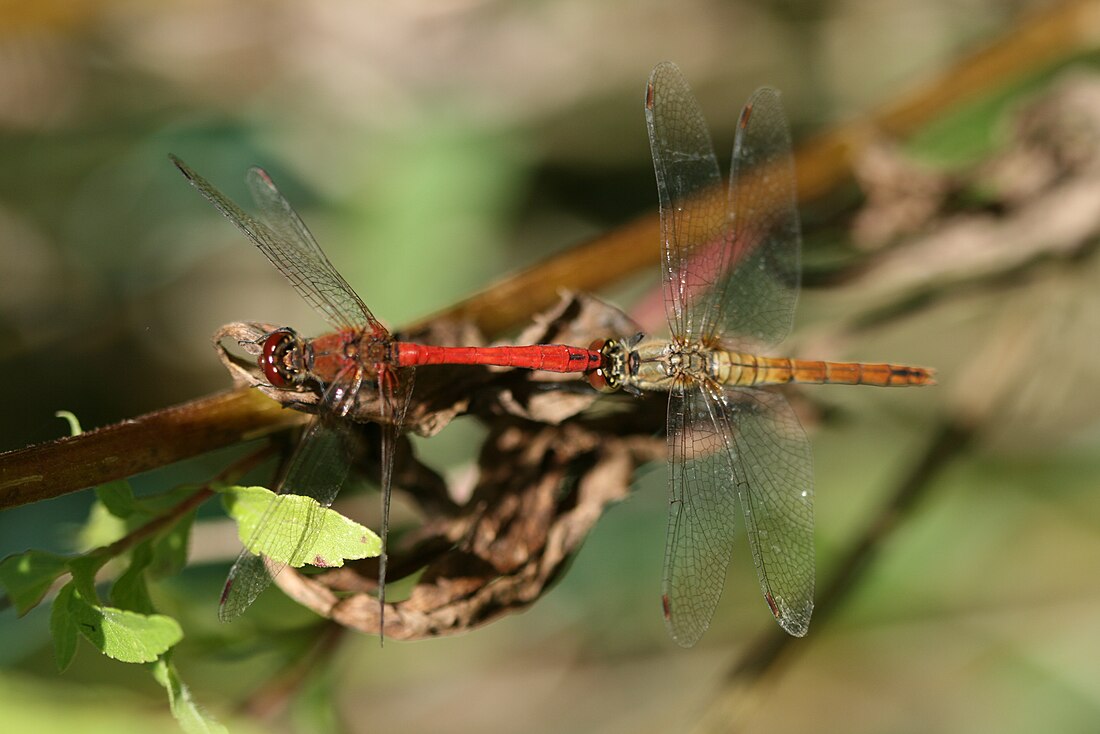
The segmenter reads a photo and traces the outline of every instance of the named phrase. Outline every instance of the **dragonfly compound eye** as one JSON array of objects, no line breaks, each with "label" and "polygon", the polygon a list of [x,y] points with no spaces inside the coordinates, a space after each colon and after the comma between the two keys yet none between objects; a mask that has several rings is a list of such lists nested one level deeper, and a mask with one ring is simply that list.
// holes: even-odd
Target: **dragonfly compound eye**
[{"label": "dragonfly compound eye", "polygon": [[296,334],[292,330],[282,329],[271,333],[264,342],[259,360],[259,365],[265,377],[272,386],[280,388],[288,387],[296,382],[300,373],[300,352],[299,341]]}]

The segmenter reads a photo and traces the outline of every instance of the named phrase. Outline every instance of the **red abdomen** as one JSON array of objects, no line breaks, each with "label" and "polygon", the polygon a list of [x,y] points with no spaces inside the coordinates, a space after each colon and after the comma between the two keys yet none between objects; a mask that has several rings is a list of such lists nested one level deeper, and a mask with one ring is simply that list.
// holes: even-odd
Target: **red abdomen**
[{"label": "red abdomen", "polygon": [[399,342],[395,345],[399,366],[412,366],[450,364],[484,365],[521,368],[566,373],[589,371],[599,366],[601,357],[599,352],[565,345],[543,345],[492,347],[441,347]]}]

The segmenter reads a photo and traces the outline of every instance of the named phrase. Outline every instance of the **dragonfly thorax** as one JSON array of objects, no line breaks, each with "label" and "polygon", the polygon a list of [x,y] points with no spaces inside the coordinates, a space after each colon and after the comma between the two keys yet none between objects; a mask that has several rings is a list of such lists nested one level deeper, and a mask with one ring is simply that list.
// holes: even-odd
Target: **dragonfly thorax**
[{"label": "dragonfly thorax", "polygon": [[590,348],[601,353],[602,358],[600,367],[586,374],[591,385],[604,392],[612,392],[622,389],[635,393],[647,390],[668,391],[676,381],[684,379],[701,380],[715,373],[715,352],[701,344],[687,344],[665,341],[650,341],[639,344],[640,336],[628,342],[614,339],[596,341]]},{"label": "dragonfly thorax", "polygon": [[695,381],[704,379],[713,373],[713,351],[702,344],[694,343],[681,343],[673,341],[649,341],[641,344],[635,349],[629,362],[633,367],[626,380],[628,384],[640,390],[668,391],[675,382],[686,379]]},{"label": "dragonfly thorax", "polygon": [[361,330],[348,328],[305,341],[303,362],[309,379],[323,386],[331,385],[346,374],[361,374],[371,379],[375,378],[392,359],[393,341],[377,335],[366,329]]},{"label": "dragonfly thorax", "polygon": [[357,359],[365,365],[376,365],[396,361],[394,354],[394,342],[388,338],[383,338],[364,330],[359,340],[351,339],[345,348],[345,356],[350,359]]}]

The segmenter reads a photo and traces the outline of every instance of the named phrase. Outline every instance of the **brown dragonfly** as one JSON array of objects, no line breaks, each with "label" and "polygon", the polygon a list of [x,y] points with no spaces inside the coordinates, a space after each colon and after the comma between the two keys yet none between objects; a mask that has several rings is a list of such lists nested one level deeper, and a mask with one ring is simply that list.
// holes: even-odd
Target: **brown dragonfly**
[{"label": "brown dragonfly", "polygon": [[588,378],[598,390],[653,390],[669,392],[667,426],[669,508],[662,594],[663,612],[670,635],[683,646],[692,646],[708,628],[722,591],[732,548],[739,497],[750,548],[765,600],[781,627],[796,637],[806,634],[813,607],[815,564],[813,533],[813,479],[810,443],[785,396],[766,387],[791,383],[837,383],[895,387],[934,384],[930,369],[898,365],[817,361],[759,355],[755,350],[779,344],[790,331],[800,284],[801,239],[789,129],[776,90],[757,89],[740,114],[728,192],[723,191],[718,164],[702,112],[677,66],[668,62],[654,68],[646,90],[645,111],[659,195],[664,299],[672,340],[615,339],[594,343],[604,359]]}]

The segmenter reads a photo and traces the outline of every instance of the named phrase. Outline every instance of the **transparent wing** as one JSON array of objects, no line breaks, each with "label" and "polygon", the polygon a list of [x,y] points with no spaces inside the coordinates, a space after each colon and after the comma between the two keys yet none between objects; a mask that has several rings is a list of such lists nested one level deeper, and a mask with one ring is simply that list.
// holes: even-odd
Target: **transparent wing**
[{"label": "transparent wing", "polygon": [[799,292],[801,240],[789,127],[776,90],[763,87],[755,92],[742,111],[732,156],[728,201],[732,221],[731,236],[723,255],[718,287],[706,294],[700,308],[703,335],[716,339],[728,334],[733,344],[742,336],[760,345],[773,345],[782,341],[790,331]]},{"label": "transparent wing", "polygon": [[[277,490],[277,494],[293,494],[311,497],[322,507],[330,506],[346,479],[355,455],[351,421],[344,419],[354,406],[362,381],[362,371],[357,367],[346,370],[328,389],[322,399],[324,409],[307,428],[291,459],[285,476]],[[246,546],[233,564],[223,590],[218,614],[222,621],[231,621],[241,615],[288,564],[252,554]],[[317,540],[320,530],[319,513],[316,507],[304,512],[291,505],[273,500],[255,529],[248,545],[253,547],[276,533],[283,534],[293,527],[298,534],[297,549],[306,548]]]},{"label": "transparent wing", "polygon": [[316,310],[333,326],[339,329],[356,328],[369,325],[377,337],[387,335],[386,330],[328,260],[307,228],[264,171],[255,167],[248,172],[248,183],[261,213],[261,220],[253,218],[201,176],[176,157],[171,155],[172,160],[194,187],[228,219],[250,238],[294,287],[302,298]]},{"label": "transparent wing", "polygon": [[411,401],[415,376],[413,368],[402,368],[385,374],[393,376],[393,380],[384,379],[380,382],[384,415],[388,420],[381,424],[381,485],[382,507],[381,554],[379,560],[378,594],[380,611],[379,620],[379,628],[380,638],[384,638],[385,614],[385,592],[388,555],[388,541],[390,502],[392,493],[392,480],[397,440]]},{"label": "transparent wing", "polygon": [[727,449],[728,423],[717,416],[722,407],[720,393],[712,397],[693,383],[678,381],[670,392],[668,414],[669,511],[662,593],[666,625],[671,636],[683,647],[693,646],[708,628],[724,586],[736,523],[736,502],[732,484]]},{"label": "transparent wing", "polygon": [[714,287],[721,275],[728,223],[726,198],[722,191],[719,167],[704,118],[692,92],[675,64],[665,62],[655,67],[648,82],[645,110],[659,197],[666,313],[674,339],[685,341],[699,341],[704,334],[702,312],[696,307],[698,299]]},{"label": "transparent wing", "polygon": [[728,453],[728,471],[735,479],[746,521],[746,531],[762,591],[780,625],[793,636],[803,636],[807,631],[814,603],[815,569],[812,456],[809,441],[788,401],[779,393],[766,390],[726,387],[723,410],[716,414],[728,421],[728,436],[732,438]]},{"label": "transparent wing", "polygon": [[663,590],[666,624],[672,637],[684,647],[693,645],[708,628],[723,589],[736,525],[734,491],[735,485],[745,513],[747,534],[763,592],[782,628],[799,637],[806,633],[813,604],[814,576],[812,467],[809,444],[795,415],[782,395],[758,390],[730,389],[681,383],[669,395],[669,479],[670,501]]}]

